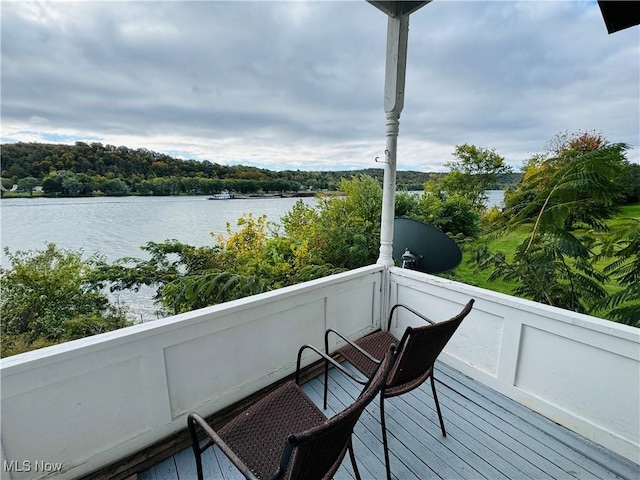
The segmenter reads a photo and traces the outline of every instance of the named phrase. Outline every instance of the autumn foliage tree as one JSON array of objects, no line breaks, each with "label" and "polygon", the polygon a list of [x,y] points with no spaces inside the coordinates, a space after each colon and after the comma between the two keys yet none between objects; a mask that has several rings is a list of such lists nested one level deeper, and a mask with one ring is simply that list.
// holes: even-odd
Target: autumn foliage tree
[{"label": "autumn foliage tree", "polygon": [[571,230],[576,223],[582,223],[598,229],[604,228],[603,220],[610,218],[617,208],[617,199],[620,193],[619,180],[623,175],[628,164],[625,157],[625,152],[629,147],[624,144],[609,144],[601,133],[579,132],[573,134],[563,133],[558,135],[549,143],[547,152],[534,156],[525,164],[521,181],[516,189],[506,194],[505,199],[506,213],[519,221],[532,220],[545,212],[551,212],[555,216],[563,216],[564,229]]},{"label": "autumn foliage tree", "polygon": [[616,181],[623,172],[626,161],[624,153],[629,147],[624,144],[609,144],[601,134],[580,133],[562,134],[553,139],[547,153],[533,157],[526,165],[523,177],[518,187],[505,198],[505,231],[528,227],[527,237],[516,249],[512,259],[508,259],[504,252],[491,252],[484,246],[476,251],[474,260],[479,267],[492,269],[491,279],[506,279],[517,285],[514,291],[516,295],[579,312],[588,313],[598,309],[607,296],[603,284],[607,276],[595,267],[596,251],[592,236],[575,231],[577,223],[597,232],[607,232],[606,221],[616,209]]}]

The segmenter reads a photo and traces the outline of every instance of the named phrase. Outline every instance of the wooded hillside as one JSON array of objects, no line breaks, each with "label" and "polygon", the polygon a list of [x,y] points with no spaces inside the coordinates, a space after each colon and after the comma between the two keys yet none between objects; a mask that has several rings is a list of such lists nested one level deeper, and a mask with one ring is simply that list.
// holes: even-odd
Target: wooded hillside
[{"label": "wooded hillside", "polygon": [[[319,172],[295,170],[276,171],[246,166],[227,166],[209,161],[185,160],[145,149],[132,149],[122,146],[118,147],[96,143],[87,144],[77,141],[75,145],[32,143],[15,143],[2,145],[2,169],[1,174],[4,179],[18,179],[30,176],[42,180],[52,171],[66,170],[75,173],[134,181],[164,177],[197,177],[213,179],[280,180],[287,182],[294,182],[302,186],[311,186],[317,189],[331,189],[336,187],[341,178],[364,174],[382,178],[382,169],[370,169],[354,171],[341,171]],[[419,172],[398,172],[399,183],[404,186],[411,185],[421,189],[423,183],[429,179],[431,174]]]},{"label": "wooded hillside", "polygon": [[[257,190],[280,191],[292,191],[304,188],[336,190],[341,179],[367,175],[382,181],[384,169],[378,168],[344,171],[313,171],[291,170],[277,171],[240,165],[228,166],[209,161],[187,160],[180,159],[146,149],[132,149],[122,146],[103,145],[99,143],[77,142],[73,145],[37,143],[14,143],[1,145],[1,175],[5,184],[17,184],[19,180],[30,177],[43,181],[54,172],[66,171],[80,176],[79,183],[86,183],[86,176],[93,179],[94,189],[98,189],[105,181],[119,179],[125,182],[132,192],[140,182],[163,178],[188,178],[226,181],[210,183],[206,193],[224,188],[248,192]],[[426,181],[444,174],[413,171],[397,171],[398,189],[421,190]],[[504,178],[504,183],[515,184],[520,175],[515,173],[513,178]]]}]

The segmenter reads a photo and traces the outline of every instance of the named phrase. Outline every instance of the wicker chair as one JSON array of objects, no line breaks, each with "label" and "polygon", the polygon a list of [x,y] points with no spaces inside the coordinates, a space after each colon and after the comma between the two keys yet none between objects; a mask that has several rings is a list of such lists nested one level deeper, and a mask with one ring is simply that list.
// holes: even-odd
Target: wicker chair
[{"label": "wicker chair", "polygon": [[[395,359],[386,383],[380,394],[380,410],[384,452],[387,478],[391,478],[384,408],[384,399],[400,395],[414,389],[430,378],[434,400],[443,436],[447,436],[434,383],[434,363],[443,349],[472,308],[474,302],[472,298],[459,314],[448,320],[437,323],[405,305],[399,304],[393,306],[389,315],[387,329],[375,332],[362,338],[355,342],[350,341],[343,335],[332,329],[328,329],[325,334],[325,352],[329,352],[328,338],[330,333],[334,333],[348,343],[335,351],[362,373],[368,377],[374,373],[390,344],[398,345]],[[417,327],[407,327],[400,341],[389,332],[394,312],[399,308],[404,308],[428,323],[428,325]],[[325,360],[324,385],[324,406],[326,409],[329,362]]]},{"label": "wicker chair", "polygon": [[[296,380],[287,382],[254,404],[216,432],[198,414],[193,412],[188,415],[188,425],[195,457],[199,480],[203,479],[202,459],[200,454],[213,445],[217,445],[247,479],[294,479],[307,480],[331,478],[338,469],[348,449],[356,478],[360,478],[351,443],[351,435],[354,427],[364,409],[382,389],[393,360],[394,346],[390,346],[356,401],[329,420],[298,385],[302,351],[312,349],[327,361],[342,369],[341,365],[314,347],[306,345],[299,350]],[[198,440],[197,425],[206,433],[204,442]]]}]

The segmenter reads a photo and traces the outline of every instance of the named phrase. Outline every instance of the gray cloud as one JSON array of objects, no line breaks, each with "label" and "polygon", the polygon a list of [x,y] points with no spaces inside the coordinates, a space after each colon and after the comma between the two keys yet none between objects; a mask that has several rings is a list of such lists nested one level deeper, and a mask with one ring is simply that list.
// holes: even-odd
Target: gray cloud
[{"label": "gray cloud", "polygon": [[[2,141],[37,141],[43,139],[86,140],[145,148],[229,164],[245,163],[270,168],[337,169],[371,167],[384,148],[384,114],[382,110],[386,32],[386,16],[364,1],[333,2],[118,2],[10,2],[2,4]],[[628,158],[638,163],[639,131],[640,48],[637,27],[608,36],[596,3],[588,1],[526,2],[465,2],[437,0],[411,15],[406,96],[400,127],[399,169],[441,170],[457,144],[468,143],[495,149],[516,167],[561,131],[599,130],[612,142],[624,141],[634,147]]]}]

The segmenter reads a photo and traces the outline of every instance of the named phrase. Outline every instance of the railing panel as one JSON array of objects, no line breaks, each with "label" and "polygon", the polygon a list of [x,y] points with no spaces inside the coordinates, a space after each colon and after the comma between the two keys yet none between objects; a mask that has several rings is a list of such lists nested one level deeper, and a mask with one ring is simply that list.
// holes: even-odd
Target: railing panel
[{"label": "railing panel", "polygon": [[[274,381],[266,375],[271,371],[256,370],[255,360],[259,358],[264,365],[279,366],[291,365],[296,353],[292,348],[322,337],[325,321],[324,299],[294,307],[284,312],[275,312],[270,315],[258,317],[237,327],[206,334],[201,327],[189,340],[164,348],[164,353],[171,407],[172,418],[176,419],[197,408],[209,404],[215,406],[223,399],[238,391],[241,399],[245,396],[245,383],[253,383],[265,386]],[[238,383],[238,378],[243,379],[243,383]],[[194,372],[198,373],[194,383]]]},{"label": "railing panel", "polygon": [[207,416],[294,372],[297,350],[304,342],[322,346],[324,330],[329,326],[337,327],[351,336],[359,336],[380,327],[380,287],[383,267],[375,265],[228,303],[4,359],[0,364],[2,383],[2,478],[23,479],[52,478],[51,472],[37,468],[45,462],[60,464],[61,468],[55,478],[77,478],[124,458],[186,427],[185,413],[192,410]]},{"label": "railing panel", "polygon": [[574,335],[567,336],[528,325],[523,325],[518,368],[514,385],[521,390],[543,399],[551,405],[574,412],[604,431],[617,432],[625,438],[632,439],[638,434],[640,403],[637,395],[626,395],[624,390],[634,388],[637,393],[640,388],[637,360],[622,353],[625,349],[624,343],[632,345],[630,341],[620,340],[621,344],[614,349],[602,348],[597,341],[589,342],[579,327],[573,327]]},{"label": "railing panel", "polygon": [[[442,355],[443,361],[553,420],[636,462],[638,458],[640,433],[640,329],[532,302],[409,270],[390,268],[391,304],[400,302],[422,311],[435,320],[443,320],[457,313],[470,298],[476,299],[473,311],[463,323]],[[393,326],[394,333],[400,335],[411,319],[405,314]]]}]

